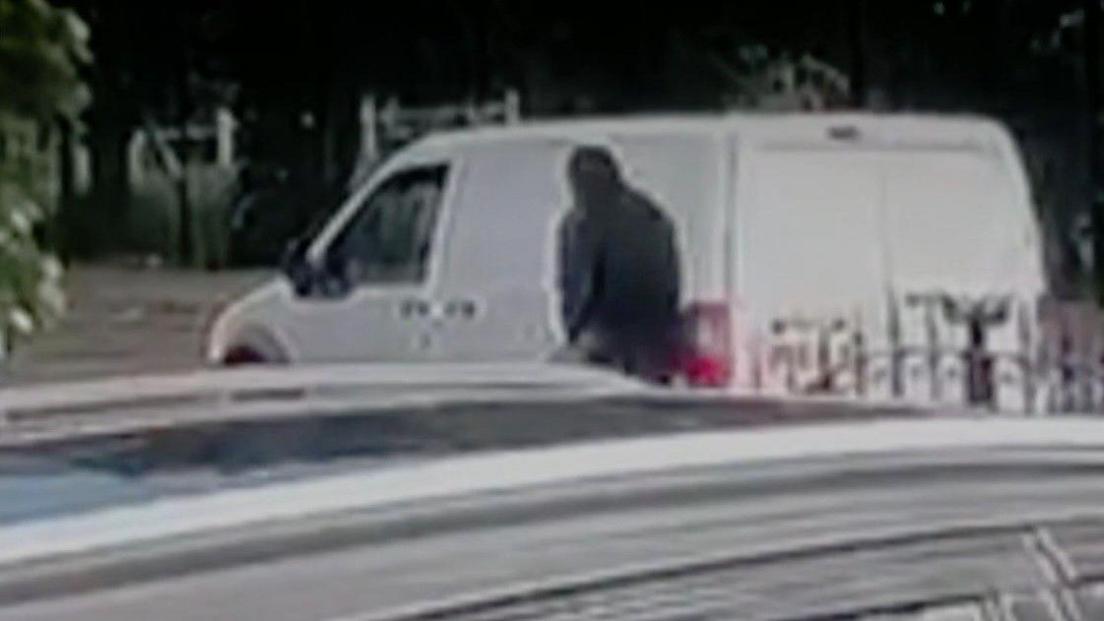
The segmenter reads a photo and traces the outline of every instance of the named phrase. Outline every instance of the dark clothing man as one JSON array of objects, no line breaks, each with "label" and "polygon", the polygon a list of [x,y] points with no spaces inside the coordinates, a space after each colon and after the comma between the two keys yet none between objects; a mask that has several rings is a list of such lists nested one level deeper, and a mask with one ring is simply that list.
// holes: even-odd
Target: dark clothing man
[{"label": "dark clothing man", "polygon": [[569,167],[569,178],[576,203],[559,224],[559,282],[562,316],[569,343],[591,361],[617,366],[627,371],[656,381],[670,377],[677,339],[679,291],[679,263],[674,227],[665,213],[645,197],[624,184],[614,160],[605,149],[584,146],[573,154]]}]

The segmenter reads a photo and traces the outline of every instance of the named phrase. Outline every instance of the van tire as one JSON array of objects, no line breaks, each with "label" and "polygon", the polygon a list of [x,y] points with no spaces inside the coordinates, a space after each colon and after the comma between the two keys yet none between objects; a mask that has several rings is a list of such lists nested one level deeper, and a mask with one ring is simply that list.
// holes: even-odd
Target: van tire
[{"label": "van tire", "polygon": [[274,339],[259,330],[247,330],[233,340],[231,345],[227,347],[220,360],[220,365],[226,367],[234,367],[271,364],[285,364],[289,361],[282,349],[276,344]]}]

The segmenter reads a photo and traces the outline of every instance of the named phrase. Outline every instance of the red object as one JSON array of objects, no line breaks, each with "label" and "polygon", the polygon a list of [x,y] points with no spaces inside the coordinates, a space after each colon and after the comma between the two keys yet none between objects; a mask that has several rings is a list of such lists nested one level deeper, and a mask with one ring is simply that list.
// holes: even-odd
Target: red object
[{"label": "red object", "polygon": [[256,364],[262,364],[266,362],[264,356],[249,346],[234,346],[227,351],[223,358],[223,364],[226,366],[238,366]]},{"label": "red object", "polygon": [[679,358],[679,371],[690,386],[701,387],[726,387],[732,382],[733,366],[731,312],[728,304],[724,302],[694,302],[689,305],[683,314],[683,344]]}]

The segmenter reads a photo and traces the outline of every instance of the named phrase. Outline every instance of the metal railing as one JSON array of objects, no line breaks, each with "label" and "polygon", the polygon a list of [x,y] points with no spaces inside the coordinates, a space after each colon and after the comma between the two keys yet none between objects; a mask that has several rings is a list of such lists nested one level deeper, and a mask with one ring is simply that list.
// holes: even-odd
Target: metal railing
[{"label": "metal railing", "polygon": [[[1008,296],[963,297],[937,292],[911,293],[889,301],[883,334],[874,334],[857,319],[840,316],[779,318],[771,323],[772,346],[768,365],[781,371],[780,387],[792,394],[830,394],[864,397],[880,394],[890,398],[958,404],[988,410],[1021,410],[1034,413],[1104,412],[1104,315],[1091,304],[1045,302],[1034,310]],[[901,317],[904,312],[920,313],[920,338],[904,339]],[[1015,347],[1009,347],[1007,337],[1001,347],[991,347],[990,336],[995,329],[1014,330]]]}]

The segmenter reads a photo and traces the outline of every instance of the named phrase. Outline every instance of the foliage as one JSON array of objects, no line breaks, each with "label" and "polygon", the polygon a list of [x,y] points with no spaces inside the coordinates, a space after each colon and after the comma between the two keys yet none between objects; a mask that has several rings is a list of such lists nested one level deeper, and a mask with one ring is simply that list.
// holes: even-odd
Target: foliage
[{"label": "foliage", "polygon": [[83,22],[71,11],[55,9],[41,0],[0,0],[0,336],[28,334],[47,324],[61,313],[65,302],[60,288],[61,264],[43,248],[37,232],[50,215],[51,196],[57,186],[58,129],[62,123],[74,130],[78,125],[78,116],[90,101],[90,92],[81,79],[80,68],[91,60],[87,44],[88,32]]},{"label": "foliage", "polygon": [[807,53],[797,57],[788,53],[771,53],[766,46],[759,44],[747,44],[739,47],[735,62],[730,63],[718,58],[717,62],[731,78],[735,92],[728,96],[730,106],[737,108],[783,111],[807,111],[846,107],[851,101],[850,80],[843,71]]},{"label": "foliage", "polygon": [[59,115],[73,121],[90,102],[90,91],[80,78],[80,66],[92,61],[87,43],[89,30],[74,12],[52,8],[43,0],[0,0],[0,92],[5,94],[0,101],[0,109],[7,113],[41,122],[50,123]]}]

